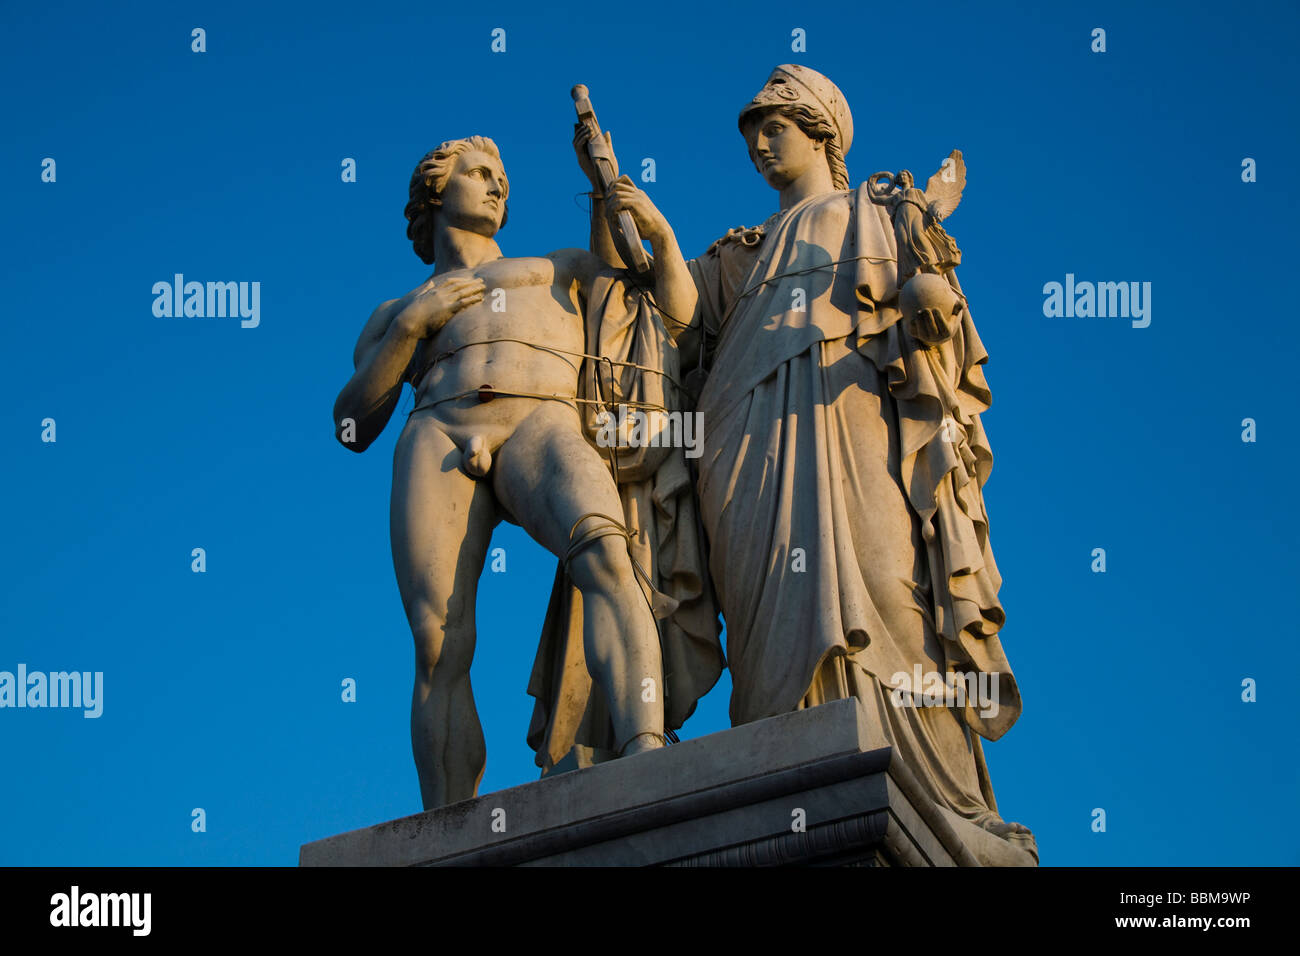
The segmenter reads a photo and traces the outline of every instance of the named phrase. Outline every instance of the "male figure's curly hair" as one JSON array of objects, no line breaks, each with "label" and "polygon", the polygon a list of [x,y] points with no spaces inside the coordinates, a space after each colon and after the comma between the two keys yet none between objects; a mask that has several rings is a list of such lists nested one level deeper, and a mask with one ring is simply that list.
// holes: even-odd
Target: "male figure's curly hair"
[{"label": "male figure's curly hair", "polygon": [[753,120],[759,120],[763,114],[775,113],[793,120],[802,132],[810,138],[822,142],[830,171],[834,188],[839,191],[850,189],[849,177],[843,154],[840,149],[836,135],[835,127],[821,112],[803,104],[791,104],[762,110],[754,115]]},{"label": "male figure's curly hair", "polygon": [[[500,154],[496,144],[488,137],[472,136],[467,138],[446,141],[426,154],[417,165],[410,179],[409,200],[405,208],[405,217],[408,221],[406,235],[413,243],[415,253],[427,264],[434,263],[434,226],[441,195],[453,170],[457,156],[471,149],[482,151],[500,160]],[[501,226],[504,227],[508,214],[508,205],[504,205]],[[509,188],[507,178],[502,203],[508,198]]]}]

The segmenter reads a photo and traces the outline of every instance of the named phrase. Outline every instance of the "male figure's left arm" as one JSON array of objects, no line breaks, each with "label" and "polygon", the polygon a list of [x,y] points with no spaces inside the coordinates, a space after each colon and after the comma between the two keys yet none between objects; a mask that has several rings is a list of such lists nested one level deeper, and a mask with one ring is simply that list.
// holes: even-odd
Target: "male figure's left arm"
[{"label": "male figure's left arm", "polygon": [[606,212],[612,216],[623,210],[630,212],[640,233],[652,245],[655,300],[670,338],[674,340],[690,325],[696,310],[698,292],[670,225],[645,192],[636,187],[628,177],[622,176],[613,185],[605,200]]}]

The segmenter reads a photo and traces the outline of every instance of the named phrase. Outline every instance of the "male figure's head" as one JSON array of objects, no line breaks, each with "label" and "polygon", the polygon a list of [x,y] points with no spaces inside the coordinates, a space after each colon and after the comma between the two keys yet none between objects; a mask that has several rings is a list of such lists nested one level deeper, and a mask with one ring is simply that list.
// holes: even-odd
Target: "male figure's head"
[{"label": "male figure's head", "polygon": [[473,136],[463,139],[447,141],[425,155],[417,165],[411,177],[405,216],[408,220],[407,237],[412,240],[415,253],[428,265],[434,261],[435,235],[438,228],[455,228],[477,233],[490,238],[506,223],[509,186],[496,144],[487,137]]},{"label": "male figure's head", "polygon": [[849,184],[844,158],[852,141],[852,116],[840,90],[823,75],[800,65],[788,64],[776,67],[761,90],[741,112],[738,125],[747,142],[751,159],[770,186],[779,190],[797,180],[817,163],[829,169],[833,189],[846,190]]}]

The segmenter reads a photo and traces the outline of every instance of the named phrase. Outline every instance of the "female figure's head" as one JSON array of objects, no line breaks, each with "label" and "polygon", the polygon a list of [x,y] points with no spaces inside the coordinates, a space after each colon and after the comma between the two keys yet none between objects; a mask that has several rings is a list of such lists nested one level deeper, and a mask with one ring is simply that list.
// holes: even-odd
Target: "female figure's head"
[{"label": "female figure's head", "polygon": [[776,68],[759,94],[740,112],[739,125],[756,168],[773,188],[781,190],[822,163],[829,173],[832,188],[840,191],[850,187],[844,159],[852,140],[852,117],[841,93],[831,81],[819,73],[798,65],[783,65]]}]

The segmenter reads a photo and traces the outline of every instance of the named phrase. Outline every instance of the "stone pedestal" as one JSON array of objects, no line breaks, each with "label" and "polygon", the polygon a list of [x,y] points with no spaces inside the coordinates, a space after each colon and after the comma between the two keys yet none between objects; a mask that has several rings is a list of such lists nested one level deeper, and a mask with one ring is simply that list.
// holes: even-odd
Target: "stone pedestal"
[{"label": "stone pedestal", "polygon": [[825,865],[922,866],[1036,865],[1031,855],[940,808],[924,796],[912,773],[874,733],[857,699],[850,699],[763,720],[652,752],[560,774],[456,804],[305,844],[299,853],[301,866],[562,865],[571,866],[633,866],[656,865],[720,866]]}]

